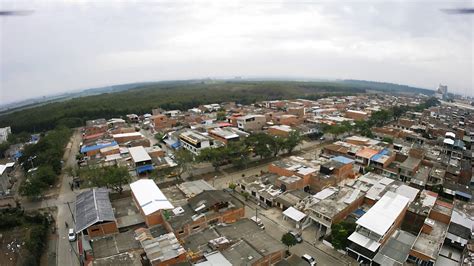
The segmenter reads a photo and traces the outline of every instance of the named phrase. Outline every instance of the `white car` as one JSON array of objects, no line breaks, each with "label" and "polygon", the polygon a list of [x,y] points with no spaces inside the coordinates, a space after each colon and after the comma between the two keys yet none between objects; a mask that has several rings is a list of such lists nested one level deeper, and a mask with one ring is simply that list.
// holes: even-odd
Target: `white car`
[{"label": "white car", "polygon": [[76,233],[75,233],[73,228],[69,228],[68,233],[68,237],[69,241],[73,242],[74,241],[76,240]]},{"label": "white car", "polygon": [[307,254],[304,254],[301,258],[309,263],[309,265],[313,266],[316,265],[316,260],[311,256]]}]

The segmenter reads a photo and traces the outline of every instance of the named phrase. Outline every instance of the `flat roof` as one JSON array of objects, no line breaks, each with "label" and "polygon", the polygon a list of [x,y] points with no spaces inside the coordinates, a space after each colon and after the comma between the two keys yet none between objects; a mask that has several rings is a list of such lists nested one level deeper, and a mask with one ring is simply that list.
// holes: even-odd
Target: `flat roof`
[{"label": "flat roof", "polygon": [[158,187],[154,181],[149,179],[141,179],[130,184],[130,187],[134,196],[145,215],[148,215],[162,209],[173,209],[174,207],[168,200]]},{"label": "flat roof", "polygon": [[411,200],[404,196],[395,194],[395,193],[388,191],[385,195],[366,212],[361,218],[357,220],[357,224],[366,228],[376,233],[381,236],[383,236],[393,224],[395,220],[409,203]]},{"label": "flat roof", "polygon": [[306,214],[298,210],[293,207],[290,207],[284,211],[283,214],[284,215],[297,222],[298,222],[305,218],[306,216]]},{"label": "flat roof", "polygon": [[127,137],[136,136],[140,136],[144,137],[143,136],[140,132],[131,132],[127,133],[123,133],[115,134],[112,135],[114,139],[116,138]]},{"label": "flat roof", "polygon": [[135,163],[147,161],[151,161],[152,160],[151,158],[143,146],[138,146],[134,147],[130,147],[129,149],[129,152],[132,158],[132,159]]}]

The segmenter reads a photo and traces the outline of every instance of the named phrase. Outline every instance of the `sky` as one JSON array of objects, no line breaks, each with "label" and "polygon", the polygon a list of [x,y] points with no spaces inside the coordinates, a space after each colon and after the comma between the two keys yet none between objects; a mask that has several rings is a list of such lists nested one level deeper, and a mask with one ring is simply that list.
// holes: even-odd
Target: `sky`
[{"label": "sky", "polygon": [[79,1],[8,1],[0,0],[0,10],[30,10],[30,14],[19,16],[0,16],[0,105],[29,98],[95,87],[136,82],[214,77],[282,77],[336,79],[357,79],[390,82],[434,89],[441,83],[447,85],[450,91],[474,96],[473,66],[474,56],[474,15],[453,15],[442,10],[461,7],[473,8],[473,1],[453,1],[437,2],[429,0],[385,1],[381,0],[351,1],[258,1]]}]

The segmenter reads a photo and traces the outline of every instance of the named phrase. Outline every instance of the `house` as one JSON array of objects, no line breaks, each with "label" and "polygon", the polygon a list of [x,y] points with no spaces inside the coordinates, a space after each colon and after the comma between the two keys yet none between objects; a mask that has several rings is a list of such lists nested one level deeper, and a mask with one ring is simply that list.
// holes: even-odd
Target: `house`
[{"label": "house", "polygon": [[437,200],[430,213],[428,218],[426,218],[422,227],[412,247],[408,258],[408,262],[423,265],[434,265],[438,259],[439,253],[443,245],[448,229],[448,225],[450,221],[453,208],[451,204]]},{"label": "house", "polygon": [[358,121],[367,120],[368,118],[368,113],[363,111],[355,110],[347,110],[345,113],[345,117]]},{"label": "house", "polygon": [[112,206],[109,197],[109,193],[107,189],[103,188],[94,188],[76,195],[75,208],[75,215],[76,219],[75,224],[75,231],[78,233],[82,232],[90,237],[90,238],[99,237],[106,235],[118,233],[118,229]]},{"label": "house", "polygon": [[153,170],[152,159],[148,153],[143,146],[139,146],[135,147],[132,147],[128,149],[132,159],[137,174],[140,174],[144,172],[151,171]]},{"label": "house", "polygon": [[97,142],[96,144],[90,145],[83,145],[80,150],[80,154],[81,153],[87,156],[93,156],[101,152],[100,151],[100,150],[108,147],[117,146],[117,142],[113,141],[105,141],[103,142]]},{"label": "house", "polygon": [[363,149],[358,151],[355,155],[355,162],[362,166],[368,166],[372,157],[379,153],[379,151],[371,148],[366,147],[368,148],[363,148]]},{"label": "house", "polygon": [[273,136],[284,137],[288,137],[288,136],[294,129],[287,125],[273,125],[275,126],[270,126],[268,129],[268,134]]},{"label": "house", "polygon": [[236,128],[226,127],[222,128],[215,128],[211,130],[209,130],[209,136],[225,144],[229,144],[227,143],[232,142],[238,141],[249,136],[249,134]]},{"label": "house", "polygon": [[14,163],[8,163],[4,165],[1,165],[0,163],[0,197],[4,196],[8,196],[10,194],[10,190],[12,186],[12,179],[8,173],[9,172],[8,169],[13,167],[14,165]]},{"label": "house", "polygon": [[161,191],[153,180],[147,179],[141,179],[130,184],[130,188],[132,192],[133,199],[137,207],[144,218],[147,226],[151,226],[159,224],[163,224],[163,220],[162,213],[165,210],[170,210],[175,207],[170,203],[166,197]]},{"label": "house", "polygon": [[312,196],[311,203],[305,208],[309,214],[310,219],[312,219],[321,232],[330,233],[332,225],[341,221],[361,206],[364,200],[364,194],[360,189],[356,189],[346,186],[342,187],[329,187],[319,192]]},{"label": "house", "polygon": [[131,133],[127,133],[113,134],[112,136],[115,141],[119,144],[124,144],[130,141],[135,140],[139,140],[145,137],[139,132],[129,132]]},{"label": "house", "polygon": [[154,130],[159,131],[168,128],[172,128],[177,124],[177,120],[173,118],[170,118],[166,115],[162,114],[158,114],[150,117],[151,125],[153,126]]},{"label": "house", "polygon": [[403,219],[409,204],[409,199],[405,197],[389,191],[363,215],[356,221],[356,230],[348,237],[349,243],[347,250],[348,255],[356,259],[357,261],[369,264],[371,263],[381,246],[387,242],[395,231],[400,225]]},{"label": "house", "polygon": [[266,119],[264,115],[244,115],[246,116],[237,117],[236,122],[237,120],[237,127],[242,130],[249,132],[258,131],[262,129],[265,125],[266,123]]},{"label": "house", "polygon": [[462,251],[470,241],[472,234],[474,226],[474,221],[472,216],[474,209],[472,204],[459,201],[455,201],[454,207],[446,236],[445,243]]},{"label": "house", "polygon": [[303,158],[292,156],[288,158],[273,162],[268,166],[268,171],[277,175],[290,177],[293,176],[301,177],[303,180],[303,186],[308,186],[311,182],[311,177],[315,175],[319,170],[318,166],[315,165],[310,162],[303,159]]},{"label": "house", "polygon": [[410,181],[412,177],[414,177],[420,166],[422,160],[418,158],[410,156],[402,162],[399,166],[399,179],[405,182]]},{"label": "house", "polygon": [[181,146],[197,156],[199,154],[201,150],[208,148],[214,148],[219,146],[218,142],[212,138],[199,132],[195,130],[189,130],[182,132],[179,136],[180,143],[183,145]]},{"label": "house", "polygon": [[168,216],[165,222],[165,226],[169,232],[174,232],[179,239],[184,239],[191,235],[199,232],[213,225],[221,223],[225,223],[229,224],[237,221],[245,216],[245,208],[243,204],[224,191],[220,190],[205,190],[188,200],[188,203],[180,207],[174,209]]},{"label": "house", "polygon": [[140,228],[134,231],[137,239],[138,239],[146,257],[145,261],[150,263],[146,265],[159,266],[169,266],[178,264],[183,263],[187,261],[187,253],[186,251],[179,242],[174,233],[167,233],[157,237],[153,237],[149,229],[144,228]]}]

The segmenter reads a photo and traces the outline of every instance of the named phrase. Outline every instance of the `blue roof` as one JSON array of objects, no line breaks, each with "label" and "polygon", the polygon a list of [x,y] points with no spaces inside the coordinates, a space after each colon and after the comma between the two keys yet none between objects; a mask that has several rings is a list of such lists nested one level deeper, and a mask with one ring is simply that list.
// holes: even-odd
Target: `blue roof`
[{"label": "blue roof", "polygon": [[170,146],[175,149],[176,149],[180,147],[181,147],[181,143],[179,141],[174,143]]},{"label": "blue roof", "polygon": [[113,142],[101,144],[99,144],[88,146],[83,146],[80,151],[81,153],[85,153],[91,151],[101,149],[103,148],[117,145],[117,143],[118,142],[114,141]]},{"label": "blue roof", "polygon": [[370,160],[376,161],[380,159],[381,158],[383,157],[381,156],[388,155],[390,151],[388,149],[384,149],[382,150],[377,154],[376,154],[370,158],[372,159]]},{"label": "blue roof", "polygon": [[338,156],[331,159],[332,160],[343,163],[344,164],[354,163],[353,162],[353,160],[349,158],[342,156]]},{"label": "blue roof", "polygon": [[23,154],[21,151],[18,151],[12,156],[17,159],[21,157]]},{"label": "blue roof", "polygon": [[360,217],[366,213],[363,209],[358,209],[353,212],[356,216]]},{"label": "blue roof", "polygon": [[457,193],[455,194],[466,198],[471,199],[472,196],[469,194],[464,192],[458,191],[454,192]]},{"label": "blue roof", "polygon": [[152,171],[154,169],[152,165],[143,165],[145,166],[140,166],[136,168],[136,170],[138,174],[148,171]]}]

